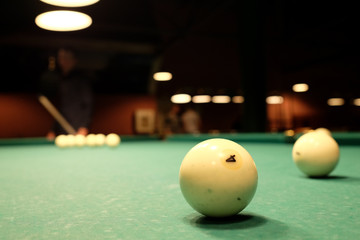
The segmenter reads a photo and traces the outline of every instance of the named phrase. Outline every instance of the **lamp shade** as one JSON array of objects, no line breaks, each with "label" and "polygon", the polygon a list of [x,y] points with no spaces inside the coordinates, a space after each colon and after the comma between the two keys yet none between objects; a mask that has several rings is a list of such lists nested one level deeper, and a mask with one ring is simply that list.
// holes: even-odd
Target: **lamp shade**
[{"label": "lamp shade", "polygon": [[51,11],[43,13],[39,15],[35,18],[35,22],[37,26],[44,29],[54,31],[74,31],[83,29],[89,27],[92,23],[91,17],[83,13],[75,11],[61,10],[56,11]]},{"label": "lamp shade", "polygon": [[91,5],[99,1],[100,0],[40,0],[43,2],[52,5],[64,7],[81,7]]}]

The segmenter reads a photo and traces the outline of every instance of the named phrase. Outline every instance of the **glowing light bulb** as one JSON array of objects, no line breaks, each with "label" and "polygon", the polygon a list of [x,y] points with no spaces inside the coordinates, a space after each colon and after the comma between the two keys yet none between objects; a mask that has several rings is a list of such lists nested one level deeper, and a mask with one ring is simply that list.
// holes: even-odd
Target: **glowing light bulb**
[{"label": "glowing light bulb", "polygon": [[222,103],[220,104],[228,103],[232,100],[231,99],[229,96],[225,95],[217,95],[212,97],[212,102],[215,103]]},{"label": "glowing light bulb", "polygon": [[344,105],[345,102],[343,98],[330,98],[327,100],[327,104],[330,106],[340,106]]},{"label": "glowing light bulb", "polygon": [[192,102],[195,103],[209,103],[211,100],[211,96],[207,95],[196,95],[192,97]]},{"label": "glowing light bulb", "polygon": [[309,87],[308,84],[304,83],[300,83],[293,85],[293,87],[292,88],[294,92],[304,92],[308,91]]},{"label": "glowing light bulb", "polygon": [[268,96],[266,99],[266,103],[269,104],[282,104],[283,102],[283,98],[282,96],[278,96],[274,95],[276,96]]},{"label": "glowing light bulb", "polygon": [[169,72],[158,72],[153,75],[154,80],[159,81],[168,81],[172,79],[172,74]]},{"label": "glowing light bulb", "polygon": [[171,102],[174,103],[178,104],[189,103],[191,100],[191,96],[187,94],[176,94],[171,97]]}]

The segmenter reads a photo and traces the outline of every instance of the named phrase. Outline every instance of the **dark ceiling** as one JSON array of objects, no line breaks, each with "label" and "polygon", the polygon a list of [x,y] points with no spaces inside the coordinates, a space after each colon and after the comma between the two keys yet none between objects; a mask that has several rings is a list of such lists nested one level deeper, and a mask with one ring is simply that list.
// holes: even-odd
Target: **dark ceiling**
[{"label": "dark ceiling", "polygon": [[[94,19],[91,28],[74,32],[52,32],[38,28],[34,22],[35,17],[44,11],[60,9],[37,0],[25,0],[21,1],[2,1],[0,19],[2,26],[0,41],[1,50],[6,63],[2,67],[2,73],[15,75],[12,82],[22,83],[23,89],[33,89],[34,82],[46,67],[47,56],[53,54],[54,50],[63,45],[71,45],[83,52],[88,68],[94,68],[101,80],[102,89],[119,89],[121,84],[115,83],[119,78],[131,80],[134,84],[121,92],[136,92],[136,86],[142,86],[140,92],[146,92],[150,88],[148,80],[153,71],[163,69],[174,73],[174,80],[157,87],[159,91],[169,92],[187,88],[240,89],[246,60],[244,53],[253,51],[255,57],[263,57],[265,62],[264,69],[259,65],[259,71],[265,72],[267,91],[276,90],[281,91],[289,89],[293,83],[301,81],[309,82],[312,89],[330,89],[334,92],[346,92],[351,91],[353,95],[359,94],[359,39],[357,35],[359,16],[354,5],[347,2],[283,0],[264,1],[210,0],[193,1],[189,0],[101,0],[93,5],[76,9],[89,15]],[[19,88],[19,84],[2,83],[4,91],[13,91]]]}]

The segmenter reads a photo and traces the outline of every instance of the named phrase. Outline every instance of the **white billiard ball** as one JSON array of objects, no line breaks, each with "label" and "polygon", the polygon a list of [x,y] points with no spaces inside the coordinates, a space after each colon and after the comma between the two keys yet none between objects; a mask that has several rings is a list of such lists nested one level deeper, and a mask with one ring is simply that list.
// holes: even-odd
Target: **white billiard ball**
[{"label": "white billiard ball", "polygon": [[330,130],[326,128],[321,128],[323,127],[315,129],[316,132],[321,133],[328,134],[326,135],[332,136],[332,134]]},{"label": "white billiard ball", "polygon": [[75,146],[82,147],[86,144],[86,138],[85,136],[81,134],[77,134],[76,136],[75,134]]},{"label": "white billiard ball", "polygon": [[286,130],[284,133],[286,137],[294,137],[295,135],[295,131],[291,129],[290,130]]},{"label": "white billiard ball", "polygon": [[292,154],[293,160],[298,168],[307,175],[311,177],[322,177],[327,175],[332,172],[335,168],[339,160],[340,151],[337,142],[330,136],[321,132],[314,131],[303,135],[296,141],[293,147]]},{"label": "white billiard ball", "polygon": [[66,140],[68,148],[69,147],[74,147],[75,145],[75,135],[71,134],[67,134],[69,135],[66,135]]},{"label": "white billiard ball", "polygon": [[91,133],[92,134],[88,134],[86,137],[86,145],[91,147],[96,146],[96,135]]},{"label": "white billiard ball", "polygon": [[250,203],[256,191],[258,178],[257,170],[254,162],[250,154],[240,145],[230,140],[218,138],[214,138],[201,142],[193,147],[186,155],[182,162],[179,175],[181,191],[185,199],[195,210],[204,215],[212,217],[225,217],[234,215],[240,212]]},{"label": "white billiard ball", "polygon": [[100,133],[95,135],[96,139],[95,138],[96,142],[95,145],[98,146],[103,146],[105,143],[106,136],[103,134]]},{"label": "white billiard ball", "polygon": [[67,147],[67,139],[66,135],[62,134],[57,136],[56,135],[55,141],[55,145],[61,148]]},{"label": "white billiard ball", "polygon": [[111,133],[107,135],[105,139],[105,143],[109,146],[111,147],[115,147],[119,145],[121,141],[121,140],[120,136],[114,133]]}]

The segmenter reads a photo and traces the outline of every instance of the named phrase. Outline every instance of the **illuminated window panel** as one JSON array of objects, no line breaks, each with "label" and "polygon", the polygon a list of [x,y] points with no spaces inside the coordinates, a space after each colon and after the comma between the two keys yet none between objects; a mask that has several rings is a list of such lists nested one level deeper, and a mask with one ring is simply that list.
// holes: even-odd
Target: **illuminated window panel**
[{"label": "illuminated window panel", "polygon": [[213,103],[224,104],[231,102],[231,100],[230,96],[224,95],[217,95],[212,97],[212,101]]},{"label": "illuminated window panel", "polygon": [[244,101],[244,97],[242,96],[233,96],[232,101],[234,103],[243,103]]},{"label": "illuminated window panel", "polygon": [[93,23],[91,17],[81,12],[64,10],[58,11],[52,11],[43,13],[37,16],[35,20],[36,25],[44,29],[52,31],[74,31],[84,29],[88,27]]},{"label": "illuminated window panel", "polygon": [[98,2],[100,0],[41,0],[42,2],[53,5],[57,6],[66,7],[81,7],[91,5]]},{"label": "illuminated window panel", "polygon": [[169,72],[158,72],[153,75],[154,80],[159,81],[168,81],[172,79],[172,74]]},{"label": "illuminated window panel", "polygon": [[284,99],[283,98],[282,96],[268,96],[266,99],[266,103],[269,104],[282,104]]},{"label": "illuminated window panel", "polygon": [[308,91],[309,87],[308,84],[304,83],[300,83],[293,85],[293,87],[292,88],[294,92],[304,92]]},{"label": "illuminated window panel", "polygon": [[176,104],[180,104],[189,103],[191,100],[191,96],[187,94],[176,94],[171,97],[171,102]]},{"label": "illuminated window panel", "polygon": [[196,95],[192,97],[192,102],[195,103],[207,103],[211,102],[211,96],[209,95]]},{"label": "illuminated window panel", "polygon": [[344,105],[345,102],[343,98],[330,98],[327,100],[327,104],[330,106],[340,106]]}]

